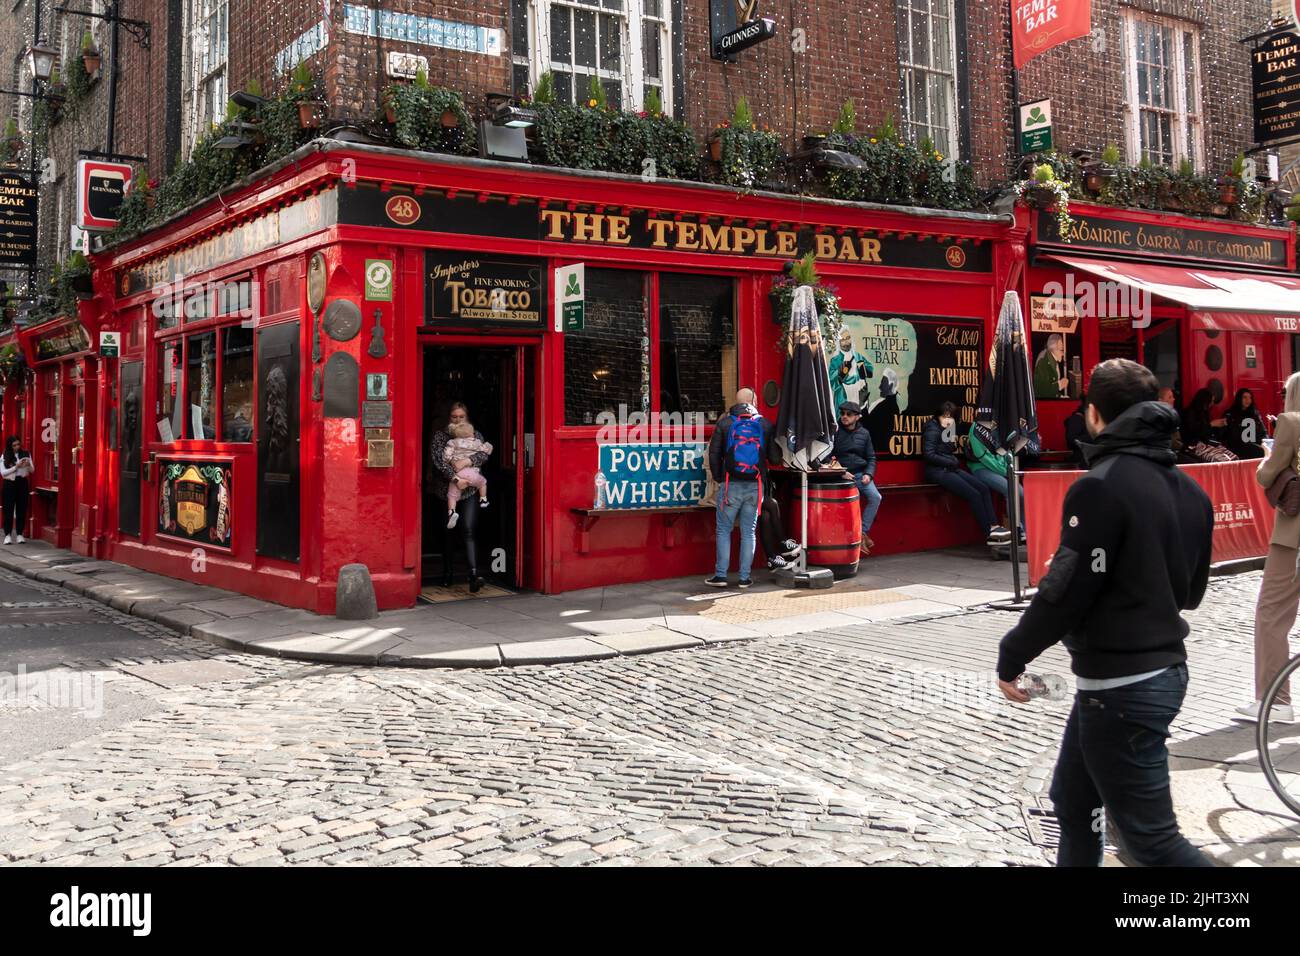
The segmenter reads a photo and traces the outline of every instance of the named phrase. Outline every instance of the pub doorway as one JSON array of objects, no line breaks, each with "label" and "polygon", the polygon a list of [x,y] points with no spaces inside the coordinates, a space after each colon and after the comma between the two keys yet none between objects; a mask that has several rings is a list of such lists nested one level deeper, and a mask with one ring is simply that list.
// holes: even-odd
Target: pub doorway
[{"label": "pub doorway", "polygon": [[[528,531],[537,513],[535,454],[534,346],[516,345],[467,346],[427,345],[423,355],[422,515],[421,530],[421,599],[428,603],[507,594],[530,584],[528,579],[535,539]],[[439,433],[445,431],[455,403],[464,404],[469,422],[493,448],[480,472],[487,483],[486,506],[480,496],[464,492],[455,527],[448,529],[447,472],[438,473],[431,450]]]}]

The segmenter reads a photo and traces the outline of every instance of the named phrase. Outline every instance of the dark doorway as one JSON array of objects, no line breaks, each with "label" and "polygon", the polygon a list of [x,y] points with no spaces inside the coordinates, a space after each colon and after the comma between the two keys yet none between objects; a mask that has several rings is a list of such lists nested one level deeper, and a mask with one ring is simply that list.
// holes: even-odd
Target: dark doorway
[{"label": "dark doorway", "polygon": [[[424,402],[422,536],[422,586],[435,589],[444,585],[446,568],[450,567],[453,584],[462,587],[469,579],[464,508],[477,508],[472,522],[477,574],[487,583],[502,588],[516,588],[521,584],[520,543],[523,516],[519,491],[520,469],[525,461],[522,417],[531,422],[532,402],[530,394],[520,416],[521,362],[525,349],[511,346],[484,347],[432,346],[425,349],[423,383]],[[459,402],[466,406],[470,423],[493,448],[481,471],[487,482],[487,507],[481,507],[477,497],[463,505],[456,529],[447,529],[448,507],[429,452],[434,433],[446,427],[453,404]]]}]

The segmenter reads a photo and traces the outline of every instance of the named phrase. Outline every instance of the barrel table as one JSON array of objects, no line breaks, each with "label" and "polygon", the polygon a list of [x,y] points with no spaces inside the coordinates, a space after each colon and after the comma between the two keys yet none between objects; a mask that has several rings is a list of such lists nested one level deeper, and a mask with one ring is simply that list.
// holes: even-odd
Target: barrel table
[{"label": "barrel table", "polygon": [[810,474],[808,480],[808,528],[800,528],[803,504],[803,487],[795,485],[792,512],[794,526],[805,532],[803,538],[807,543],[807,561],[810,566],[829,568],[836,580],[855,576],[859,565],[861,538],[860,500],[857,486],[851,478]]}]

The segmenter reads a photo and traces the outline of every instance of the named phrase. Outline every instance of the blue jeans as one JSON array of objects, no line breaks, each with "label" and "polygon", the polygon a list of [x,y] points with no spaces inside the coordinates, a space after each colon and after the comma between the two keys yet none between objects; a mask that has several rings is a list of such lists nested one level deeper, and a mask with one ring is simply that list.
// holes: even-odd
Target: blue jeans
[{"label": "blue jeans", "polygon": [[[981,468],[970,472],[974,477],[986,486],[993,492],[1001,496],[1005,501],[1009,501],[1009,483],[1008,479],[989,470]],[[1025,526],[1024,493],[1023,487],[1019,487],[1019,501],[1018,522],[1020,530],[1023,531]]]},{"label": "blue jeans", "polygon": [[1104,806],[1107,826],[1114,828],[1118,844],[1141,866],[1211,866],[1215,865],[1180,834],[1171,798],[1166,742],[1170,725],[1182,706],[1188,682],[1187,665],[1180,664],[1144,681],[1111,690],[1078,692],[1066,727],[1050,791],[1061,829],[1057,866],[1100,866],[1105,845],[1098,809]]},{"label": "blue jeans", "polygon": [[882,496],[873,478],[870,484],[864,487],[861,480],[861,476],[854,476],[858,488],[861,508],[861,534],[867,535],[877,515],[882,503]]},{"label": "blue jeans", "polygon": [[935,468],[926,468],[925,473],[926,479],[963,499],[969,506],[983,533],[988,534],[991,529],[997,526],[996,515],[993,508],[991,494],[987,487],[968,472],[960,470],[950,470]]},{"label": "blue jeans", "polygon": [[740,533],[740,549],[739,568],[741,580],[749,579],[755,550],[755,534],[758,512],[759,489],[758,482],[738,481],[733,479],[718,491],[716,513],[716,553],[715,576],[727,577],[730,561],[732,531],[739,523]]}]

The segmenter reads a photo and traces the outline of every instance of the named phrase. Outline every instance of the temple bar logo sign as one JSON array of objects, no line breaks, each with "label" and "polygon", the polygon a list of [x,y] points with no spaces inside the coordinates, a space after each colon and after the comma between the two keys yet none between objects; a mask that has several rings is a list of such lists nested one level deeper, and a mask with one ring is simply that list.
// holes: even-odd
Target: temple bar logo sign
[{"label": "temple bar logo sign", "polygon": [[1251,51],[1254,113],[1254,137],[1257,143],[1265,145],[1293,139],[1300,135],[1300,34],[1294,31],[1285,31],[1274,35]]},{"label": "temple bar logo sign", "polygon": [[32,266],[36,264],[37,247],[36,241],[37,187],[20,176],[3,171],[0,175],[0,265]]}]

